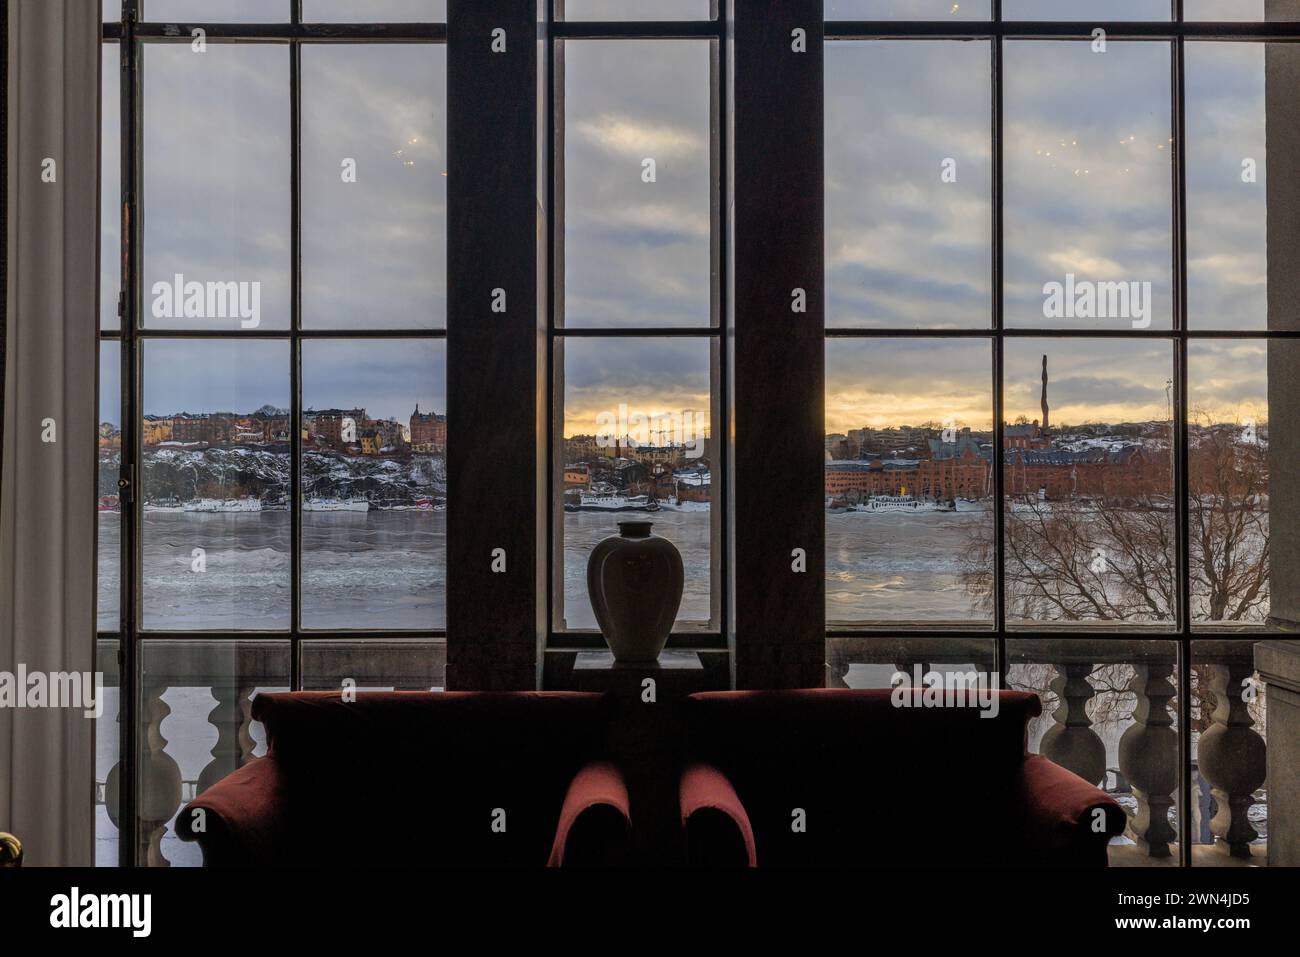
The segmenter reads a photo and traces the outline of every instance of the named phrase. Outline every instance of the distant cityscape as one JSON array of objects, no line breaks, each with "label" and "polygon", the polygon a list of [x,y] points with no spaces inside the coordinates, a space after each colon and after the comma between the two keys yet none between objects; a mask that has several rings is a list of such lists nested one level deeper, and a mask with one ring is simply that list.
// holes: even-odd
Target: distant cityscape
[{"label": "distant cityscape", "polygon": [[[1047,356],[1042,357],[1041,419],[1027,420],[1022,416],[1003,427],[1001,458],[1006,496],[1016,500],[1064,501],[1077,498],[1167,496],[1173,492],[1171,421],[1081,425],[1054,429],[1051,424]],[[825,492],[827,508],[835,510],[886,505],[893,507],[983,500],[993,495],[994,432],[930,424],[926,425],[855,429],[825,436]],[[1267,427],[1245,430],[1236,425],[1189,426],[1196,437],[1222,430],[1230,433],[1228,445],[1236,444],[1244,430],[1257,445],[1267,445]]]},{"label": "distant cityscape", "polygon": [[608,508],[632,507],[654,503],[685,506],[690,502],[706,508],[711,499],[711,463],[714,459],[713,439],[705,437],[701,455],[697,446],[689,444],[641,444],[632,440],[610,440],[594,435],[582,434],[565,438],[562,443],[563,481],[566,508],[580,508],[586,505]]},{"label": "distant cityscape", "polygon": [[[305,410],[302,417],[301,443],[304,451],[337,453],[350,456],[403,458],[415,454],[446,454],[446,414],[420,411],[418,403],[405,424],[393,418],[372,418],[364,408]],[[141,443],[145,450],[171,449],[198,450],[209,448],[251,447],[274,451],[286,451],[291,439],[289,411],[265,405],[253,413],[214,412],[196,413],[184,412],[144,416],[141,423]],[[107,421],[99,427],[99,444],[102,449],[121,449],[121,431]]]}]

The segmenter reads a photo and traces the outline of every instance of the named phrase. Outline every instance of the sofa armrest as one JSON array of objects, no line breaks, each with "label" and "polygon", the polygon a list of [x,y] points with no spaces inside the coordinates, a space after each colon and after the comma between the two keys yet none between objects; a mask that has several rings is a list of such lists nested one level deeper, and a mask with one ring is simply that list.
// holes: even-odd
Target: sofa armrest
[{"label": "sofa armrest", "polygon": [[207,789],[180,811],[175,822],[177,836],[184,841],[198,841],[203,851],[205,866],[268,865],[287,862],[282,850],[286,838],[282,819],[285,785],[283,771],[274,758],[269,756],[254,759]]},{"label": "sofa armrest", "polygon": [[610,762],[596,761],[588,764],[578,771],[570,783],[561,810],[548,865],[553,867],[568,866],[617,865],[627,863],[630,852],[630,800],[622,772]]},{"label": "sofa armrest", "polygon": [[1122,833],[1127,823],[1126,815],[1118,803],[1098,788],[1044,756],[1030,754],[1023,763],[1018,789],[1024,816],[1024,829],[1031,846],[1031,853],[1045,863],[1067,866],[1107,866],[1106,848],[1110,839]]},{"label": "sofa armrest", "polygon": [[679,792],[682,825],[686,832],[687,852],[693,864],[704,866],[756,866],[756,848],[752,829],[748,815],[731,782],[722,771],[709,764],[697,763],[687,767],[681,777]]}]

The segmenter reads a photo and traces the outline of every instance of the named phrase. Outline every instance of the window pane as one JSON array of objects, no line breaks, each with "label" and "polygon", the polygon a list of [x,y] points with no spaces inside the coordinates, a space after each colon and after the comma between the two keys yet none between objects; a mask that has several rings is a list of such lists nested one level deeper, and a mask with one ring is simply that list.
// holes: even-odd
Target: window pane
[{"label": "window pane", "polygon": [[301,54],[303,101],[302,130],[303,326],[310,328],[403,328],[443,326],[446,318],[446,47],[417,44],[347,45],[306,45]]},{"label": "window pane", "polygon": [[104,329],[118,329],[118,300],[121,284],[121,198],[120,53],[118,43],[105,41],[102,45],[101,76],[101,142],[100,227],[100,326]]},{"label": "window pane", "polygon": [[346,23],[367,22],[440,22],[446,20],[447,4],[446,0],[356,0],[303,0],[302,17],[305,22],[326,21]]},{"label": "window pane", "polygon": [[1004,344],[1004,476],[1006,500],[1004,585],[1008,620],[1019,622],[1123,622],[1135,626],[1154,622],[1172,626],[1176,604],[1172,453],[1172,412],[1173,368],[1171,343],[1160,341],[1013,339]]},{"label": "window pane", "polygon": [[290,678],[290,644],[286,641],[146,641],[140,644],[138,787],[139,791],[137,864],[148,866],[202,866],[202,852],[198,844],[182,842],[175,835],[175,814],[190,800],[255,757],[266,754],[266,732],[261,723],[251,719],[251,698],[257,693],[288,690]]},{"label": "window pane", "polygon": [[686,40],[600,40],[565,42],[562,47],[565,95],[563,169],[558,171],[563,192],[564,235],[562,300],[557,303],[557,316],[569,326],[705,326],[711,322],[714,296],[713,279],[710,89],[711,43]]},{"label": "window pane", "polygon": [[121,20],[121,0],[102,0],[102,5],[101,9],[104,22],[115,22]]},{"label": "window pane", "polygon": [[1180,651],[1176,642],[1107,639],[1011,640],[1007,643],[1009,689],[1036,693],[1043,702],[1043,714],[1029,723],[1029,751],[1042,754],[1110,794],[1125,809],[1129,827],[1107,848],[1111,866],[1154,866],[1176,864],[1178,851],[1179,709],[1176,700]]},{"label": "window pane", "polygon": [[1005,46],[1005,318],[1008,326],[1088,329],[1171,328],[1172,198],[1169,44],[1162,42],[1109,42],[1104,53],[1094,53],[1090,43],[1055,41],[1009,41]]},{"label": "window pane", "polygon": [[712,471],[717,455],[712,369],[716,362],[716,345],[706,338],[618,339],[572,339],[556,341],[556,431],[560,439],[555,458],[555,539],[554,626],[556,630],[597,628],[586,585],[587,560],[597,543],[618,533],[618,521],[652,521],[652,533],[673,542],[682,556],[685,584],[675,628],[688,631],[717,626],[717,591],[713,585],[720,528],[713,505]]},{"label": "window pane", "polygon": [[1269,613],[1269,426],[1267,341],[1191,341],[1188,348],[1190,561],[1193,621],[1262,625]]},{"label": "window pane", "polygon": [[217,329],[288,328],[290,271],[290,153],[288,48],[282,45],[208,43],[206,54],[193,53],[187,44],[144,44],[143,210],[144,236],[142,312],[146,326],[158,328]]},{"label": "window pane", "polygon": [[1295,0],[1184,0],[1184,18],[1189,21],[1242,21],[1291,20],[1300,19],[1300,3]]},{"label": "window pane", "polygon": [[[1239,43],[1201,42],[1186,44],[1188,243],[1188,319],[1192,328],[1263,330],[1268,327],[1271,304],[1279,321],[1288,322],[1293,312],[1287,305],[1294,273],[1284,259],[1293,238],[1284,225],[1290,162],[1285,138],[1295,126],[1294,78],[1300,67],[1300,49],[1289,43]],[[1273,239],[1275,256],[1270,268],[1270,204],[1274,208]]]},{"label": "window pane", "polygon": [[[1192,863],[1199,866],[1265,865],[1267,861],[1269,779],[1266,736],[1267,690],[1254,667],[1254,643],[1248,640],[1193,641],[1191,712],[1193,778]],[[1285,777],[1274,785],[1280,789],[1288,786]]]},{"label": "window pane", "polygon": [[371,640],[361,642],[329,641],[304,641],[301,645],[303,687],[307,690],[341,690],[346,686],[358,691],[391,690],[414,691],[441,691],[445,688],[446,641],[401,640],[403,641]]},{"label": "window pane", "polygon": [[122,514],[117,483],[121,475],[121,402],[120,347],[118,341],[101,341],[99,348],[99,374],[97,466],[97,628],[101,631],[117,632],[120,624],[120,554]]},{"label": "window pane", "polygon": [[284,22],[290,20],[290,0],[143,0],[144,19],[152,21],[232,23],[239,22]]},{"label": "window pane", "polygon": [[143,343],[143,517],[142,540],[144,627],[153,630],[239,630],[288,628],[289,622],[290,528],[289,351],[287,342],[272,340],[150,340]]},{"label": "window pane", "polygon": [[923,675],[931,671],[944,676],[975,673],[988,681],[996,681],[994,640],[986,639],[934,639],[910,637],[882,638],[874,637],[827,637],[828,687],[846,687],[856,689],[887,689],[895,686],[894,676],[901,672],[912,679],[919,664]]},{"label": "window pane", "polygon": [[901,620],[987,622],[993,612],[988,588],[993,565],[977,546],[992,536],[992,350],[986,340],[828,340],[826,352],[826,595],[828,624],[837,625]]},{"label": "window pane", "polygon": [[678,20],[711,19],[711,0],[558,0],[555,4],[556,18],[573,21],[580,20],[610,21],[631,20]]},{"label": "window pane", "polygon": [[302,349],[302,622],[307,628],[435,629],[445,625],[446,539],[446,352],[443,340],[330,340],[304,342]]},{"label": "window pane", "polygon": [[1003,17],[1008,20],[1046,20],[1089,21],[1094,22],[1136,20],[1141,21],[1166,21],[1170,19],[1171,8],[1169,0],[1003,0]]},{"label": "window pane", "polygon": [[988,327],[991,322],[991,60],[987,42],[844,41],[825,44],[826,153],[825,169],[827,325],[834,327]]},{"label": "window pane", "polygon": [[824,12],[826,20],[910,20],[986,20],[992,18],[989,0],[896,0],[824,0]]},{"label": "window pane", "polygon": [[[119,811],[117,782],[120,771],[117,767],[121,754],[119,717],[120,699],[120,681],[117,660],[119,645],[118,640],[97,640],[95,669],[103,674],[103,709],[95,724],[95,867],[116,867],[119,862]],[[109,788],[110,779],[115,784]]]}]

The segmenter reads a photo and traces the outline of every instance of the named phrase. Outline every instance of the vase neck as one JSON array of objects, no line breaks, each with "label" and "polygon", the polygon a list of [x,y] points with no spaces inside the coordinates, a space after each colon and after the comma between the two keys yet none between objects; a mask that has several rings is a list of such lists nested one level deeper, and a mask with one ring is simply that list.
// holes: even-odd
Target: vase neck
[{"label": "vase neck", "polygon": [[646,521],[623,521],[618,523],[621,537],[628,538],[646,538],[650,537],[652,527],[653,523]]}]

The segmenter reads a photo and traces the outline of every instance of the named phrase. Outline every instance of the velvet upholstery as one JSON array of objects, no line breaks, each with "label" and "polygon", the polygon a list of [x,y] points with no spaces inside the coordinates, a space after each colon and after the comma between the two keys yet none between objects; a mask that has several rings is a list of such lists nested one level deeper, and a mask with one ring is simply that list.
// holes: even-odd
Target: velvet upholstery
[{"label": "velvet upholstery", "polygon": [[998,715],[989,719],[973,708],[898,708],[891,702],[891,691],[817,690],[714,692],[691,695],[688,704],[689,749],[694,761],[682,775],[680,798],[690,861],[703,865],[813,866],[839,864],[897,866],[1105,865],[1107,840],[1123,830],[1125,817],[1116,801],[1070,772],[1026,750],[1027,722],[1042,710],[1035,695],[1000,691]]},{"label": "velvet upholstery", "polygon": [[203,792],[177,816],[177,833],[182,839],[199,841],[208,865],[449,866],[532,866],[616,861],[627,840],[630,802],[616,767],[599,761],[608,709],[602,695],[558,692],[360,692],[349,702],[338,692],[297,692],[257,695],[251,714],[265,725],[269,751]]}]

